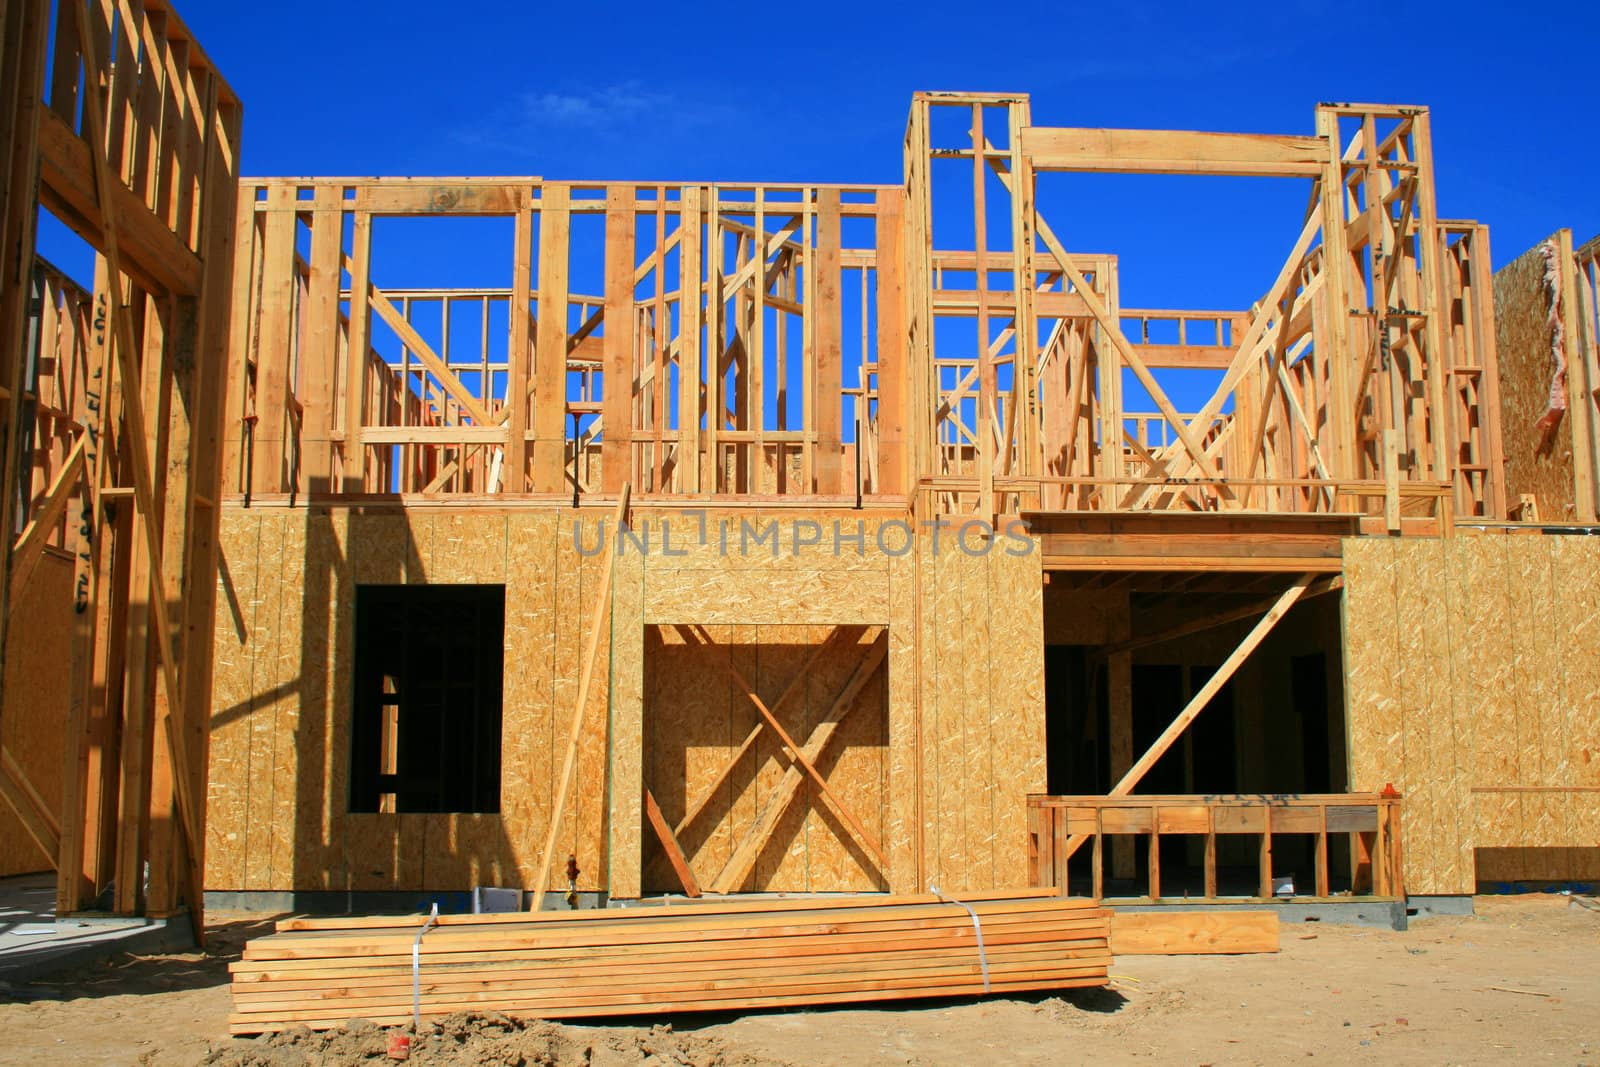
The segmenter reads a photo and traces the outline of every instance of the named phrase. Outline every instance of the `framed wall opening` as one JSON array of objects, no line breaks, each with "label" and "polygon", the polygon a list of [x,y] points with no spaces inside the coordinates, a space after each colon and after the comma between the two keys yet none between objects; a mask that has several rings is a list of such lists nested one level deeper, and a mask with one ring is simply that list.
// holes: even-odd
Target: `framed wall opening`
[{"label": "framed wall opening", "polygon": [[[644,670],[643,765],[646,808],[657,807],[664,825],[645,832],[642,889],[647,894],[685,891],[680,862],[704,892],[868,892],[888,890],[883,852],[889,824],[887,627],[804,625],[646,626]],[[786,755],[786,746],[773,721],[797,744],[822,781]]]},{"label": "framed wall opening", "polygon": [[[1327,848],[1315,798],[1340,794],[1349,788],[1338,595],[1317,595],[1297,601],[1242,658],[1235,655],[1294,578],[1283,574],[1066,572],[1052,574],[1045,597],[1047,772],[1050,797],[1108,798],[1183,712],[1193,716],[1129,788],[1130,808],[1106,813],[1102,895],[1122,897],[1301,895],[1349,891],[1355,860],[1346,848]],[[1245,806],[1310,804],[1271,823],[1247,814],[1233,830],[1208,832],[1204,806],[1236,803]],[[1191,809],[1161,825],[1139,826],[1133,808],[1154,797],[1189,799]],[[1068,861],[1071,892],[1091,893],[1092,853],[1084,846]],[[1271,881],[1261,875],[1266,855]]]},{"label": "framed wall opening", "polygon": [[363,585],[356,588],[355,658],[349,804],[351,812],[418,813],[497,813],[500,809],[505,587],[501,585]]}]

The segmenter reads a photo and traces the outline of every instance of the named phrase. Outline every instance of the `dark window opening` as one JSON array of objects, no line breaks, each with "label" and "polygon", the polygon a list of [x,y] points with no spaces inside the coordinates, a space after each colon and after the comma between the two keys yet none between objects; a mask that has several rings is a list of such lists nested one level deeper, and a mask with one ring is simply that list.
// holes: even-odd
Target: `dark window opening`
[{"label": "dark window opening", "polygon": [[351,812],[439,813],[497,813],[500,809],[501,736],[504,627],[504,587],[500,585],[358,586],[355,615],[355,657],[350,804]]}]

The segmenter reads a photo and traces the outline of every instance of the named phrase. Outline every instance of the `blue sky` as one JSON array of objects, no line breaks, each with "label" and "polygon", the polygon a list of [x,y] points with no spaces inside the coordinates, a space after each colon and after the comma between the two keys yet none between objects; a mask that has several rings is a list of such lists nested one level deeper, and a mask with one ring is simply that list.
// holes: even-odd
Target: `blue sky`
[{"label": "blue sky", "polygon": [[[269,9],[230,2],[187,0],[179,10],[245,103],[243,172],[250,175],[534,175],[565,179],[898,182],[909,95],[918,88],[1030,92],[1035,124],[1311,133],[1316,103],[1327,99],[1423,104],[1433,109],[1440,214],[1489,222],[1497,267],[1564,225],[1581,241],[1600,231],[1600,98],[1593,65],[1600,52],[1600,5],[1563,0],[1539,5],[1266,3],[1049,5],[1036,13],[990,4],[725,5],[436,4],[283,0]],[[1304,181],[1049,175],[1040,194],[1051,224],[1074,251],[1112,251],[1120,256],[1124,307],[1244,308],[1267,287],[1295,236],[1309,185]],[[380,285],[499,283],[509,280],[509,235],[490,225],[455,248],[477,277],[385,277]]]},{"label": "blue sky", "polygon": [[[1318,100],[1354,100],[1425,104],[1433,110],[1441,214],[1489,222],[1498,266],[1561,225],[1582,240],[1600,230],[1600,100],[1594,64],[1600,52],[1600,5],[1576,2],[1358,5],[1304,0],[1259,4],[1053,4],[1024,19],[1024,7],[981,4],[638,5],[279,2],[271,8],[191,0],[179,9],[245,102],[245,174],[536,174],[556,178],[898,181],[909,94],[918,89],[1029,91],[1036,124],[1310,133]],[[1076,248],[1117,246],[1126,261],[1168,246],[1170,217],[1136,210],[1156,184],[1136,178],[1124,182],[1129,210],[1051,219]],[[1195,229],[1248,242],[1261,230],[1270,249],[1294,239],[1294,215]],[[1194,189],[1193,224],[1211,214],[1200,180],[1176,180]]]},{"label": "blue sky", "polygon": [[[1523,7],[1501,3],[1351,5],[1309,0],[1239,5],[1181,4],[1050,5],[1024,19],[1022,6],[927,3],[904,9],[875,5],[466,4],[285,0],[266,8],[216,0],[186,0],[179,10],[246,104],[243,172],[256,175],[539,175],[555,178],[897,182],[908,97],[917,89],[1027,91],[1037,124],[1310,133],[1318,100],[1424,103],[1433,109],[1441,213],[1490,223],[1497,266],[1562,225],[1580,240],[1600,231],[1600,109],[1593,64],[1600,51],[1600,5],[1565,0]],[[1074,249],[1120,252],[1126,288],[1159,287],[1131,302],[1196,306],[1235,287],[1171,277],[1175,224],[1213,248],[1193,265],[1206,273],[1238,274],[1238,305],[1269,283],[1282,247],[1290,241],[1303,192],[1294,181],[1267,195],[1290,213],[1239,222],[1212,202],[1255,204],[1261,182],[1092,178],[1082,213],[1054,211],[1050,221]]]}]

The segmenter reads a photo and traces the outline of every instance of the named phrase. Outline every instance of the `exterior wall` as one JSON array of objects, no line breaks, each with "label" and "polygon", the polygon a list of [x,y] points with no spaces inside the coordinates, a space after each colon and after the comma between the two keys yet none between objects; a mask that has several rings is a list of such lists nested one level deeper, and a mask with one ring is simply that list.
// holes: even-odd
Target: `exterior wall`
[{"label": "exterior wall", "polygon": [[[6,637],[5,674],[6,707],[0,721],[0,738],[59,819],[65,738],[60,725],[66,720],[68,705],[63,666],[69,659],[73,621],[72,602],[73,565],[68,557],[50,551],[41,557],[25,589],[13,602],[13,623]],[[0,876],[49,870],[52,866],[9,805],[0,801]]]},{"label": "exterior wall", "polygon": [[[206,882],[215,890],[433,890],[481,884],[528,886],[538,867],[603,561],[573,543],[573,512],[565,508],[227,507],[222,514]],[[875,547],[883,514],[845,510],[794,517],[729,511],[730,551],[721,552],[718,512],[707,514],[708,543],[699,544],[699,516],[653,509],[635,513],[634,524],[651,538],[648,554],[629,541],[616,559],[610,627],[604,631],[561,849],[577,855],[581,888],[638,896],[646,847],[639,799],[656,772],[644,737],[695,709],[681,701],[656,722],[663,686],[724,686],[691,661],[675,679],[660,651],[678,624],[699,623],[757,665],[746,673],[770,707],[787,681],[796,645],[813,644],[833,626],[889,626],[889,648],[879,712],[859,708],[861,735],[849,735],[836,772],[851,804],[872,810],[890,865],[883,873],[830,860],[799,874],[776,844],[747,888],[917,888],[932,880],[948,891],[1025,884],[1025,796],[1045,785],[1041,576],[1037,542],[1000,539],[979,558],[958,551],[951,533],[917,536],[914,550],[896,556]],[[506,583],[506,622],[501,813],[492,815],[352,814],[347,811],[354,588],[360,583]],[[749,812],[779,763],[769,745],[734,782],[733,810]],[[736,748],[754,713],[723,692],[698,713],[719,715]],[[839,847],[837,826],[810,804],[802,840],[826,851]],[[867,551],[834,553],[833,521],[848,535],[864,521]],[[604,507],[582,510],[584,549],[593,552]],[[741,520],[776,536],[740,553]],[[682,795],[662,799],[669,822],[682,815]],[[905,545],[905,530],[886,529],[884,541],[895,552]],[[714,773],[719,754],[710,746],[695,759]],[[823,663],[812,684],[825,689],[836,666]],[[550,888],[566,887],[558,868]]]},{"label": "exterior wall", "polygon": [[1600,625],[1600,540],[1594,537],[1484,534],[1433,540],[1362,539],[1345,541],[1345,649],[1352,790],[1375,791],[1391,783],[1404,794],[1403,823],[1406,888],[1414,894],[1471,894],[1477,880],[1560,880],[1600,878]]},{"label": "exterior wall", "polygon": [[[1561,230],[1500,269],[1493,279],[1498,377],[1504,444],[1506,492],[1513,507],[1524,494],[1536,498],[1539,520],[1547,522],[1590,522],[1596,518],[1592,463],[1582,458],[1593,448],[1593,404],[1587,401],[1591,339],[1587,336],[1586,317],[1580,311],[1578,266],[1573,261],[1570,231]],[[1566,363],[1566,407],[1547,429],[1556,348]],[[1554,267],[1553,281],[1545,275]]]}]

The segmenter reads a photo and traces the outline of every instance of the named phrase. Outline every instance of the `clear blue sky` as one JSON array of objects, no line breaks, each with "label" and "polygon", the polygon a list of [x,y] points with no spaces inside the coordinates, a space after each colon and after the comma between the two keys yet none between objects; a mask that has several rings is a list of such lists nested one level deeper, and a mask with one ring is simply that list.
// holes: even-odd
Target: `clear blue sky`
[{"label": "clear blue sky", "polygon": [[[1563,0],[1538,4],[1353,4],[1303,0],[1258,4],[1054,4],[1024,19],[1022,5],[738,4],[459,4],[285,0],[265,7],[218,0],[180,0],[179,10],[245,103],[243,172],[249,175],[535,175],[565,179],[898,182],[909,95],[918,88],[1030,92],[1036,124],[1311,133],[1315,103],[1326,99],[1423,104],[1433,109],[1440,214],[1490,223],[1496,267],[1564,225],[1581,241],[1600,231],[1600,5]],[[1279,180],[1048,176],[1040,194],[1052,225],[1074,251],[1113,251],[1121,257],[1124,306],[1244,308],[1266,289],[1296,233],[1309,183]],[[485,219],[482,241],[464,231],[456,254],[490,248],[479,277],[383,277],[383,285],[509,283],[509,227]]]},{"label": "clear blue sky", "polygon": [[[898,181],[909,94],[919,89],[1028,91],[1037,124],[1310,133],[1317,101],[1351,100],[1425,104],[1433,110],[1441,214],[1490,223],[1497,266],[1561,225],[1583,240],[1600,229],[1600,5],[1569,0],[1533,4],[1417,3],[1053,4],[1023,20],[1024,5],[960,4],[460,4],[286,0],[269,6],[188,0],[179,9],[246,104],[243,172],[260,175],[540,175],[553,178]],[[1170,272],[1142,270],[1139,260],[1158,256],[1185,215],[1196,234],[1247,243],[1281,259],[1305,193],[1294,181],[1288,217],[1255,223],[1218,218],[1210,186],[1181,179],[1172,184],[1098,182],[1082,214],[1050,219],[1075,248],[1120,251],[1127,283],[1155,282]],[[1263,183],[1213,181],[1254,190]],[[1189,211],[1166,211],[1169,195]]]}]

